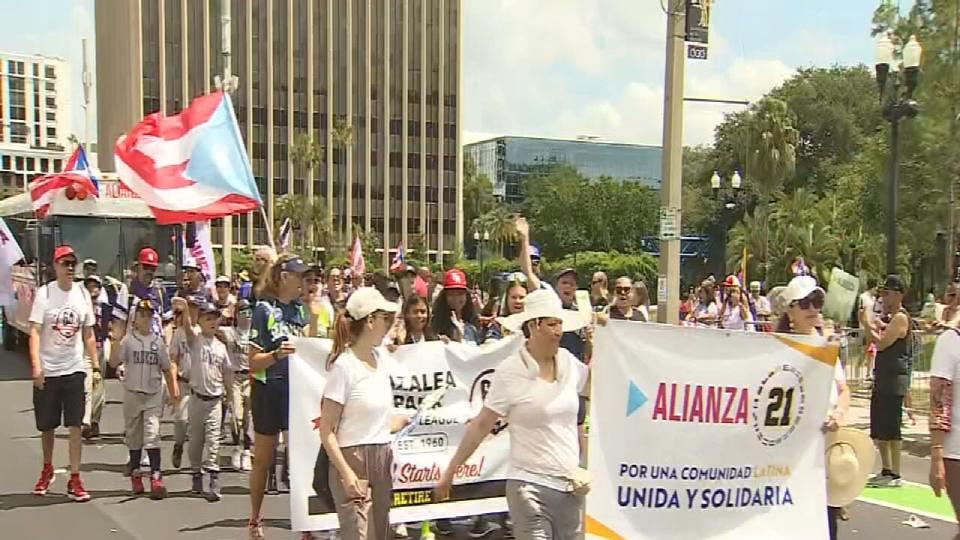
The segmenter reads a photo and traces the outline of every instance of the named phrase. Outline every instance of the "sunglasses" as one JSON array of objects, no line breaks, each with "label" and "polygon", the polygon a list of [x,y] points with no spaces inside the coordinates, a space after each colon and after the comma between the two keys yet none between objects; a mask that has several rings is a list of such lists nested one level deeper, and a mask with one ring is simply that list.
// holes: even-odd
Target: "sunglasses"
[{"label": "sunglasses", "polygon": [[601,279],[596,279],[592,281],[592,284],[596,285],[605,283],[605,280]]},{"label": "sunglasses", "polygon": [[824,298],[820,294],[816,294],[807,297],[798,301],[791,302],[791,306],[799,306],[801,309],[806,310],[812,307],[818,310],[822,309],[824,302]]},{"label": "sunglasses", "polygon": [[58,261],[58,264],[65,267],[70,268],[75,268],[78,264],[77,260],[73,259],[65,259],[67,260],[62,260]]},{"label": "sunglasses", "polygon": [[632,292],[630,287],[616,287],[615,289],[615,293],[617,294],[624,295],[628,295]]}]

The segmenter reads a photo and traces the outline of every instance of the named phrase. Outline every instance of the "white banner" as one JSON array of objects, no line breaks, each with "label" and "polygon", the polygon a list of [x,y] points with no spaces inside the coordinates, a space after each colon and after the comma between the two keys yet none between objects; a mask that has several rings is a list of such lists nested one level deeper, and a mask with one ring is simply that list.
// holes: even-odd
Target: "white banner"
[{"label": "white banner", "polygon": [[21,249],[12,233],[3,219],[0,217],[0,306],[11,306],[15,304],[14,293],[14,287],[12,275],[12,270],[13,265],[25,257],[24,256]]},{"label": "white banner", "polygon": [[[421,416],[417,425],[394,445],[394,499],[390,521],[400,523],[507,511],[503,493],[509,442],[506,430],[498,426],[460,470],[449,502],[432,503],[432,489],[450,460],[465,431],[465,423],[480,411],[494,369],[505,357],[520,348],[519,336],[482,349],[464,344],[433,342],[402,347],[394,353],[400,371],[391,377],[397,414],[413,415],[421,400],[439,386],[445,385],[449,388],[438,406]],[[294,530],[327,530],[337,528],[337,517],[313,490],[314,465],[321,445],[317,428],[325,376],[325,362],[332,343],[328,340],[303,338],[296,340],[297,354],[290,359],[290,397],[291,523]]]},{"label": "white banner", "polygon": [[593,386],[588,465],[596,480],[587,499],[587,530],[590,538],[619,539],[666,539],[827,538],[824,448],[821,426],[827,414],[838,348],[820,338],[793,337],[611,321],[607,327],[598,329],[593,366]]}]

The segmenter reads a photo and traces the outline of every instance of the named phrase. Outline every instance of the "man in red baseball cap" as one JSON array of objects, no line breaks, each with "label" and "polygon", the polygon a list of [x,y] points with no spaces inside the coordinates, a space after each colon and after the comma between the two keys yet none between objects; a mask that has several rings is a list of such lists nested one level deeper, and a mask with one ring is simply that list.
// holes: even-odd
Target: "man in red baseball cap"
[{"label": "man in red baseball cap", "polygon": [[36,427],[41,433],[43,465],[40,477],[33,490],[34,495],[42,496],[47,493],[54,479],[52,463],[56,428],[61,425],[69,429],[69,451],[71,475],[67,485],[67,494],[73,501],[82,502],[90,501],[90,495],[84,488],[79,475],[81,455],[81,428],[85,406],[85,388],[86,368],[83,355],[85,350],[94,365],[98,364],[98,353],[93,328],[95,321],[91,299],[83,284],[73,282],[78,259],[71,246],[63,245],[56,248],[54,254],[54,268],[57,279],[39,288],[36,292],[30,316],[30,356],[34,389],[33,400]]}]

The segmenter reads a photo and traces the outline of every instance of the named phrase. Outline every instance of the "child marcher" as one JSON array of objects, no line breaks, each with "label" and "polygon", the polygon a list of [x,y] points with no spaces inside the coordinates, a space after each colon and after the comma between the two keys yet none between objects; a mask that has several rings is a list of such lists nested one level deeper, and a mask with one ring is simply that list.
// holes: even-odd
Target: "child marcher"
[{"label": "child marcher", "polygon": [[251,404],[249,362],[247,353],[252,319],[252,307],[248,300],[242,299],[237,303],[235,326],[220,327],[231,360],[230,375],[227,382],[230,386],[228,401],[231,412],[232,423],[231,427],[238,445],[232,456],[231,463],[235,470],[248,471],[252,469],[252,438],[250,434],[251,416]]},{"label": "child marcher", "polygon": [[184,299],[177,298],[173,300],[183,319],[181,326],[190,351],[190,382],[191,398],[189,406],[189,456],[193,473],[192,484],[192,493],[199,494],[203,492],[203,476],[205,471],[209,477],[208,491],[204,494],[211,503],[222,499],[219,483],[219,450],[222,416],[222,402],[224,394],[224,372],[229,370],[229,356],[225,345],[217,337],[220,318],[220,309],[213,302],[205,301],[198,306],[199,322],[199,334],[191,319],[191,314]]},{"label": "child marcher", "polygon": [[136,306],[133,332],[127,334],[113,352],[109,361],[110,365],[115,368],[122,364],[125,368],[126,375],[123,382],[125,390],[123,407],[126,443],[129,451],[129,463],[132,469],[130,474],[133,494],[138,495],[144,493],[144,484],[139,468],[144,449],[149,459],[150,473],[150,497],[155,500],[163,499],[167,494],[161,475],[160,434],[160,418],[163,406],[162,380],[165,376],[171,402],[175,403],[179,396],[179,390],[174,370],[163,338],[155,333],[151,327],[154,307],[150,299],[143,299]]}]

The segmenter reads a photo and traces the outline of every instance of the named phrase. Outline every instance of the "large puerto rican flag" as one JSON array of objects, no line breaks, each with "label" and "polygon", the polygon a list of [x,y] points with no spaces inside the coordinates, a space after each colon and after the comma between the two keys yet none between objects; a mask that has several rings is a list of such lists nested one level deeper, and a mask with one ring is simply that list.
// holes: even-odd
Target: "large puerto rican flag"
[{"label": "large puerto rican flag", "polygon": [[166,117],[156,113],[149,115],[125,136],[120,138],[115,147],[117,173],[123,183],[145,201],[160,224],[180,223],[212,219],[256,210],[262,202],[243,143],[229,96],[221,91],[199,97],[178,115]]},{"label": "large puerto rican flag", "polygon": [[58,193],[72,189],[78,199],[85,199],[87,195],[99,196],[99,183],[90,166],[82,146],[78,145],[66,163],[62,172],[43,175],[30,182],[30,192],[34,210],[39,219],[43,219],[48,212],[52,202]]}]

